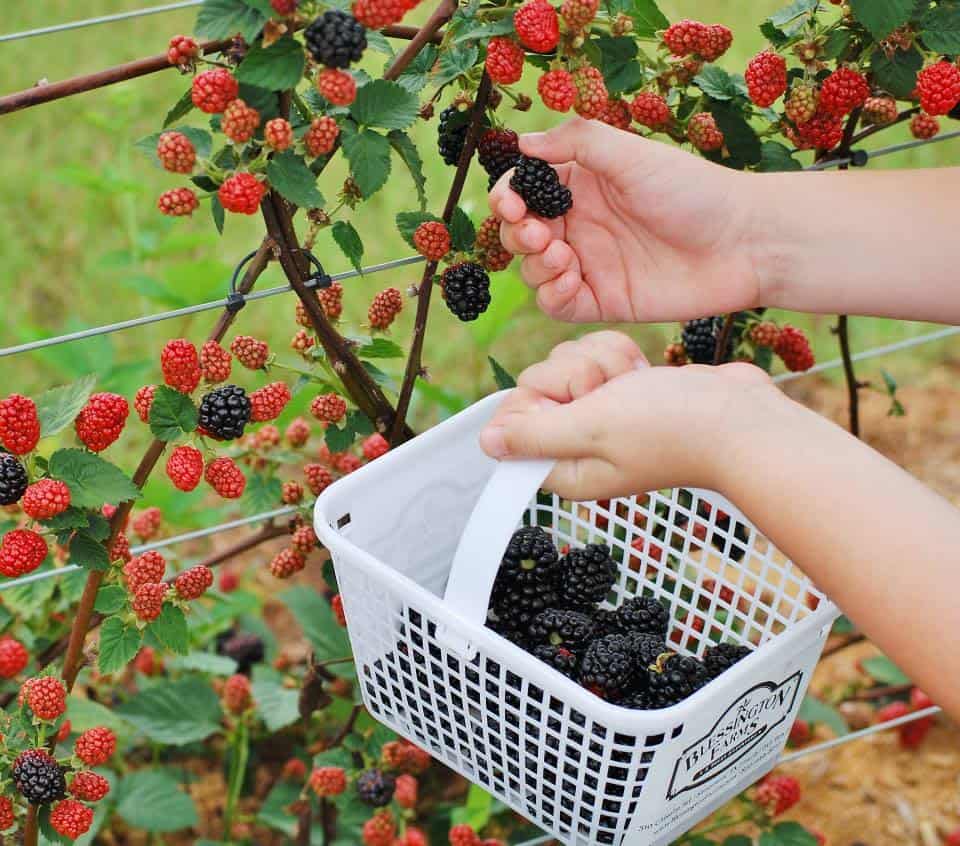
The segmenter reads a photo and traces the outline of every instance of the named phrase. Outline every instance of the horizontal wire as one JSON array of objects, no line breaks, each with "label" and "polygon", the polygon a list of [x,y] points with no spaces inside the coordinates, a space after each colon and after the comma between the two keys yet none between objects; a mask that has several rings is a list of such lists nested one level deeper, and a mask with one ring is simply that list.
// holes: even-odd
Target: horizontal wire
[{"label": "horizontal wire", "polygon": [[[130,551],[132,555],[138,555],[147,551],[169,547],[184,542],[210,536],[244,526],[291,514],[298,510],[294,507],[289,506],[222,523],[150,543],[132,547]],[[61,568],[39,572],[1,583],[0,592],[50,578],[62,576],[85,569],[77,565],[68,565]]]},{"label": "horizontal wire", "polygon": [[[960,130],[942,134],[929,139],[921,139],[889,146],[872,151],[866,151],[868,155],[867,163],[872,159],[904,151],[929,144],[950,140],[960,137]],[[810,171],[818,171],[851,164],[855,161],[854,157],[850,156],[807,166],[803,170]]]},{"label": "horizontal wire", "polygon": [[162,5],[95,17],[17,32],[0,35],[0,42],[10,42],[23,39],[125,20],[202,5],[203,0],[180,0],[180,2],[175,2]]},{"label": "horizontal wire", "polygon": [[[125,330],[145,325],[225,307],[230,303],[224,298],[145,316],[103,325],[21,344],[0,349],[0,358],[37,350],[65,343]],[[416,255],[368,266],[359,271],[353,269],[330,276],[334,282],[362,275],[371,274],[425,261],[424,257]],[[294,290],[288,284],[244,294],[245,302],[260,300]]]}]

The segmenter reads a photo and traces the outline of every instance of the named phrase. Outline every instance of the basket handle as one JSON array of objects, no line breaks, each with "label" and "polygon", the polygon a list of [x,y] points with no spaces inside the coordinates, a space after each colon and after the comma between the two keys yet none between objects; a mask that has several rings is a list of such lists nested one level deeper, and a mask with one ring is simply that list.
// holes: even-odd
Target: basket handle
[{"label": "basket handle", "polygon": [[[485,623],[489,599],[501,557],[525,509],[553,468],[555,460],[511,460],[499,462],[472,511],[457,548],[444,596],[444,602],[453,613],[465,622],[481,626]],[[472,659],[476,651],[468,639],[444,626],[438,626],[436,638],[445,647],[459,654],[467,660]]]}]

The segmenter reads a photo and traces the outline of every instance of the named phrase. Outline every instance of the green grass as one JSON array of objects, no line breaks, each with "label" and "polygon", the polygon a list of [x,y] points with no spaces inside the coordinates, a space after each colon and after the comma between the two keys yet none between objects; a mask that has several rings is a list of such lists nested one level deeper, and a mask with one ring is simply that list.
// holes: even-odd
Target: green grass
[{"label": "green grass", "polygon": [[[159,129],[165,112],[184,90],[187,82],[172,70],[10,115],[0,121],[5,153],[1,159],[0,240],[4,244],[2,345],[223,296],[232,266],[260,241],[261,219],[230,216],[223,238],[217,236],[205,207],[191,220],[168,220],[154,211],[155,196],[178,183],[135,150],[132,142]],[[493,389],[486,356],[493,353],[512,373],[542,356],[557,342],[588,329],[548,323],[514,274],[505,273],[495,283],[495,316],[463,328],[438,303],[431,317],[425,356],[432,384],[456,394],[449,407]],[[0,45],[5,92],[27,87],[44,78],[53,81],[163,51],[170,34],[191,31],[194,11],[188,10]],[[4,390],[36,391],[94,370],[104,374],[103,385],[131,396],[138,385],[157,378],[157,353],[164,339],[179,335],[200,339],[214,319],[208,314],[5,360]],[[394,213],[413,207],[411,183],[400,173],[353,218],[366,241],[365,264],[410,253],[393,228]],[[670,17],[687,15],[730,24],[738,38],[725,66],[736,69],[764,45],[756,24],[781,3],[767,0],[750,4],[715,2],[663,2]],[[2,30],[13,31],[153,4],[154,0],[50,0],[39,4],[10,4]],[[252,305],[241,314],[236,329],[266,336],[276,348],[284,348],[293,331],[291,298],[285,295]],[[404,289],[418,279],[417,267],[347,281],[348,316],[360,322],[374,293],[389,284]],[[860,318],[854,322],[854,347],[863,348],[926,330],[923,326]],[[882,159],[870,167],[918,167],[947,164],[956,146],[946,143]],[[920,378],[922,367],[941,358],[948,347],[941,344],[886,363],[899,377]],[[676,326],[628,327],[654,361],[676,331]],[[453,171],[427,156],[430,208],[439,212]],[[827,318],[790,318],[813,331],[818,358],[833,358],[837,354]],[[485,211],[484,178],[474,177],[464,195],[463,208],[478,221]],[[347,263],[326,232],[320,234],[316,251],[330,271],[344,270]],[[321,187],[328,198],[335,195],[346,173],[340,160],[323,175]],[[510,118],[517,129],[543,128],[551,118],[540,109]],[[412,306],[400,320],[393,337],[404,343],[412,322]],[[429,152],[436,124],[419,124],[415,132]],[[420,403],[419,415],[424,424],[441,412],[436,403]],[[906,138],[902,127],[881,136],[878,146]],[[384,57],[374,53],[365,63],[372,74],[380,72]],[[280,284],[279,269],[271,268],[260,285]]]}]

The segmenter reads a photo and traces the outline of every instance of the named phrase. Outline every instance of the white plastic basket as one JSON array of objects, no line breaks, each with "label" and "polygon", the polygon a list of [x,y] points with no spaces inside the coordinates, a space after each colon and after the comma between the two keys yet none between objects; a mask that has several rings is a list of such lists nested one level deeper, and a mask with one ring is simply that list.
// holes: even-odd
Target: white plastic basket
[{"label": "white plastic basket", "polygon": [[[679,489],[605,503],[575,503],[536,493],[551,466],[547,462],[493,462],[480,451],[476,437],[503,397],[495,394],[336,483],[320,496],[315,510],[315,532],[332,553],[364,701],[371,714],[566,843],[659,846],[678,836],[772,768],[780,754],[837,610],[730,502],[711,492]],[[605,702],[484,626],[487,603],[499,560],[510,536],[521,522],[537,523],[552,533],[557,544],[607,543],[621,564],[608,605],[612,607],[641,592],[669,603],[676,650],[698,656],[715,640],[760,645],[757,650],[690,698],[665,710],[633,711]]]}]

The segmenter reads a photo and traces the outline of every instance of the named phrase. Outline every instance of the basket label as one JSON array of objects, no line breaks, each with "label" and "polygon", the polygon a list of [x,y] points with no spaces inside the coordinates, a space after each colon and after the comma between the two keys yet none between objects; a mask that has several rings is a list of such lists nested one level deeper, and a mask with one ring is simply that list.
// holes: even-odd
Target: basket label
[{"label": "basket label", "polygon": [[666,798],[672,799],[684,792],[706,783],[734,765],[776,727],[785,721],[793,708],[803,675],[801,670],[780,683],[764,682],[750,689],[728,707],[708,733],[683,751],[676,763]]}]

